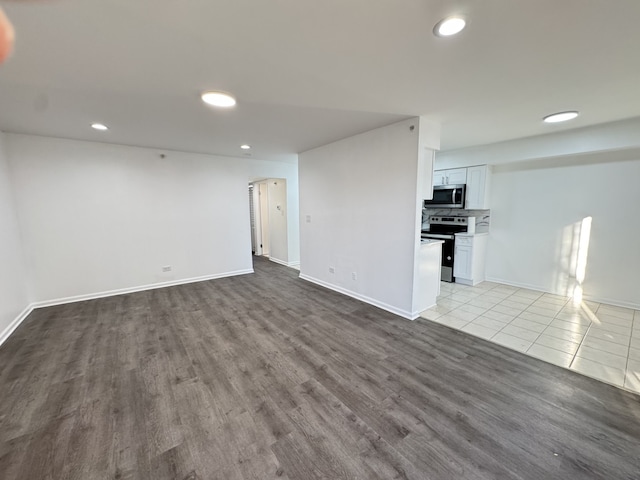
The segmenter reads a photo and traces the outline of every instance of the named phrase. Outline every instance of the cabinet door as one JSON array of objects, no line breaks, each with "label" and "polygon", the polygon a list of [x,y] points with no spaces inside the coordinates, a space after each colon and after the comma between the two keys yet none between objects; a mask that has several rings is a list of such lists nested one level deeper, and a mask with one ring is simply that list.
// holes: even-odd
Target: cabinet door
[{"label": "cabinet door", "polygon": [[463,184],[467,183],[467,168],[462,168],[460,169],[452,169],[446,171],[447,175],[447,184],[453,185],[458,184]]},{"label": "cabinet door", "polygon": [[472,246],[455,246],[454,267],[454,277],[472,280]]},{"label": "cabinet door", "polygon": [[481,166],[469,167],[467,170],[467,176],[466,199],[465,208],[470,209],[484,209],[489,207],[485,204],[486,194],[487,166],[483,165]]},{"label": "cabinet door", "polygon": [[435,186],[442,185],[446,185],[446,170],[436,170],[435,172],[434,170],[433,181],[433,185]]}]

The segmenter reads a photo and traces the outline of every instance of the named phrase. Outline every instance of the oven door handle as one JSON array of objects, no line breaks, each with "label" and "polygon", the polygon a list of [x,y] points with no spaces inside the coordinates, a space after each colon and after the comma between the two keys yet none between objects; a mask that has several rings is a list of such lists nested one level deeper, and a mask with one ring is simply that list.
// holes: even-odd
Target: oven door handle
[{"label": "oven door handle", "polygon": [[427,234],[422,234],[422,238],[444,239],[447,240],[452,240],[456,237],[454,235],[442,234],[434,234],[431,233]]}]

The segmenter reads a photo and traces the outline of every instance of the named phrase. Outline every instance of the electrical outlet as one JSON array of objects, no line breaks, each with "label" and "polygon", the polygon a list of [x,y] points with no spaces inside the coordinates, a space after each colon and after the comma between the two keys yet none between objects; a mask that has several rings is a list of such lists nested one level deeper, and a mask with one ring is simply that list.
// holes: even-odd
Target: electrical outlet
[{"label": "electrical outlet", "polygon": [[170,265],[166,265],[168,266],[163,266],[162,268],[162,272],[171,272],[172,270],[172,266]]},{"label": "electrical outlet", "polygon": [[329,273],[334,274],[335,274],[335,267],[331,266],[329,268]]},{"label": "electrical outlet", "polygon": [[357,279],[357,274],[356,272],[352,272],[352,280],[356,281]]},{"label": "electrical outlet", "polygon": [[311,223],[311,215],[306,215],[306,223]]}]

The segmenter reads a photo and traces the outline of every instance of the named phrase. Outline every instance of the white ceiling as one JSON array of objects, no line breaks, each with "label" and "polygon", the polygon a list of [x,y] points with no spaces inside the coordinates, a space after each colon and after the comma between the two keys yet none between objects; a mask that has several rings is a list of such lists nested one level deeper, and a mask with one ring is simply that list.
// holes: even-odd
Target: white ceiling
[{"label": "white ceiling", "polygon": [[[291,161],[298,152],[414,115],[425,115],[442,125],[442,148],[448,150],[640,116],[640,1],[634,0],[102,0],[58,0],[47,2],[12,2],[4,5],[18,32],[15,56],[0,68],[0,130],[242,157],[239,144],[251,143],[253,158]],[[432,35],[433,25],[443,17],[455,13],[466,15],[469,25],[459,36],[445,39]],[[239,101],[232,111],[215,110],[201,103],[198,95],[209,88],[232,92]],[[544,114],[571,109],[581,110],[581,116],[569,124],[550,126],[540,122]],[[89,124],[97,121],[110,125],[109,133],[91,131]]]}]

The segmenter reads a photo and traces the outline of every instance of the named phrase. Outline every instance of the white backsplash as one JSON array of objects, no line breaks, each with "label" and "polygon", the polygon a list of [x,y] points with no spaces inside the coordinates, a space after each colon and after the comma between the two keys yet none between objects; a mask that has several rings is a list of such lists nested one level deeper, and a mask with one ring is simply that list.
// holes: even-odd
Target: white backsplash
[{"label": "white backsplash", "polygon": [[422,229],[429,229],[429,221],[428,223],[429,216],[435,215],[446,216],[460,216],[475,217],[476,221],[476,226],[475,233],[484,233],[489,232],[490,222],[490,210],[472,210],[460,209],[440,208],[438,209],[428,208],[422,210]]}]

